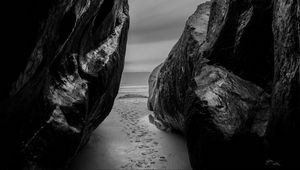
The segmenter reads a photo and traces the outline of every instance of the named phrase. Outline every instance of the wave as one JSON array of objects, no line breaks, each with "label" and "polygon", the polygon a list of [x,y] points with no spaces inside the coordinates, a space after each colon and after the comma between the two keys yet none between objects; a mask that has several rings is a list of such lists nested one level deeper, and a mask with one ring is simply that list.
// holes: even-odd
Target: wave
[{"label": "wave", "polygon": [[147,93],[148,91],[148,86],[142,85],[137,85],[133,86],[120,86],[119,91],[121,93]]}]

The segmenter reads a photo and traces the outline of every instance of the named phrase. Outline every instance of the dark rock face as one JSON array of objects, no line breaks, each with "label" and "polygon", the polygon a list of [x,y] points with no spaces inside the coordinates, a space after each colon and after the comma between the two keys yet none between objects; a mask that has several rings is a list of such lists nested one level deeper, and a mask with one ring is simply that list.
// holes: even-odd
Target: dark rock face
[{"label": "dark rock face", "polygon": [[148,80],[149,88],[149,94],[147,106],[150,111],[153,111],[153,105],[155,105],[155,103],[153,102],[157,101],[155,97],[156,92],[153,91],[158,89],[154,88],[157,86],[157,83],[156,79],[158,76],[158,74],[160,71],[162,64],[161,64],[155,68],[150,75]]},{"label": "dark rock face", "polygon": [[[299,1],[295,0],[290,1],[270,0],[254,1],[214,0],[209,3],[200,5],[197,10],[189,19],[186,27],[179,41],[173,48],[165,62],[160,65],[158,69],[154,70],[149,79],[149,109],[155,113],[150,116],[150,120],[164,130],[172,128],[181,130],[185,133],[191,164],[194,169],[233,168],[264,168],[266,159],[271,159],[280,164],[282,168],[297,167],[298,159],[292,153],[299,153],[299,125],[300,78],[299,27],[300,6]],[[209,20],[204,18],[209,16]]]},{"label": "dark rock face", "polygon": [[184,118],[183,114],[185,101],[186,91],[188,89],[189,81],[192,76],[193,64],[196,60],[195,54],[196,55],[200,46],[205,38],[209,16],[210,6],[209,2],[199,6],[196,12],[188,20],[183,34],[175,46],[174,46],[165,62],[159,66],[151,73],[149,81],[149,101],[148,105],[149,109],[154,111],[156,119],[164,123],[166,127],[171,127],[179,130],[183,130],[184,124]]},{"label": "dark rock face", "polygon": [[203,65],[199,73],[193,78],[190,91],[186,98],[185,114],[185,127],[188,149],[191,163],[194,169],[211,168],[239,168],[248,165],[244,168],[256,168],[264,163],[263,141],[262,137],[264,136],[269,116],[269,95],[264,92],[264,90],[250,82],[243,80],[225,69],[217,66]]},{"label": "dark rock face", "polygon": [[299,147],[300,139],[300,97],[300,2],[295,0],[294,1],[276,0],[274,3],[274,17],[273,22],[274,44],[274,67],[275,65],[274,73],[272,97],[272,116],[267,131],[267,138],[270,145],[270,156],[275,160],[279,162],[287,168],[300,168],[299,161],[299,157],[295,156],[300,152],[300,145]]},{"label": "dark rock face", "polygon": [[[23,35],[21,41],[26,42],[24,52],[7,60],[6,64],[13,68],[12,75],[8,81],[3,82],[4,86],[1,90],[1,134],[6,137],[1,140],[1,154],[4,159],[0,166],[5,169],[58,169],[65,168],[68,163],[88,140],[91,133],[105,118],[109,114],[118,91],[121,76],[123,69],[129,23],[128,8],[128,0],[76,0],[48,1],[42,2],[33,0],[24,4],[25,6],[18,11],[30,26],[25,26],[23,34],[29,34]],[[14,64],[20,57],[20,62]],[[28,5],[31,9],[25,9]]]},{"label": "dark rock face", "polygon": [[[202,56],[210,60],[210,63],[224,66],[235,74],[242,78],[250,81],[258,85],[264,89],[269,93],[271,92],[271,88],[273,76],[273,44],[272,21],[272,9],[271,0],[256,0],[248,1],[244,0],[240,1],[222,0],[220,1],[212,1],[211,15],[207,32],[207,40],[199,52]],[[255,67],[255,71],[253,71],[253,67]]]}]

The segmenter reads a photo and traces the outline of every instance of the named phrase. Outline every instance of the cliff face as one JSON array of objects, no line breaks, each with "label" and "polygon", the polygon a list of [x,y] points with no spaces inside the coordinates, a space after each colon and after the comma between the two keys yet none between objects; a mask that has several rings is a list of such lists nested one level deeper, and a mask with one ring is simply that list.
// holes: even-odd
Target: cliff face
[{"label": "cliff face", "polygon": [[[128,8],[127,0],[77,0],[47,1],[43,2],[32,0],[16,11],[26,23],[20,39],[25,44],[19,48],[27,51],[17,52],[4,62],[12,69],[9,80],[3,82],[4,86],[1,90],[1,131],[4,137],[1,142],[1,155],[5,158],[1,166],[8,169],[59,169],[65,166],[88,140],[91,133],[105,118],[109,114],[118,91],[121,76],[123,69],[129,23]],[[8,43],[8,49],[14,48]],[[14,25],[11,25],[13,31]]]},{"label": "cliff face", "polygon": [[[300,5],[298,0],[288,1],[272,0],[255,1],[214,0],[209,3],[200,5],[197,10],[188,20],[184,31],[178,42],[173,48],[165,62],[160,65],[151,75],[149,81],[149,107],[154,113],[150,120],[163,129],[179,129],[185,133],[192,167],[196,169],[203,168],[233,167],[246,168],[261,168],[265,163],[266,159],[276,160],[283,168],[296,165],[297,159],[293,155],[299,152],[298,140],[299,126],[299,102],[300,74],[299,29]],[[194,35],[202,35],[196,39]]]}]

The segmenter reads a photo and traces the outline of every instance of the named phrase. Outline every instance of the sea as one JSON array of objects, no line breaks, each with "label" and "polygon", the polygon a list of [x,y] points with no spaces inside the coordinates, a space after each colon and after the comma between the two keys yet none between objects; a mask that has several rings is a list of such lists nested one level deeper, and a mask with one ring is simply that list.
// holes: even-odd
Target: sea
[{"label": "sea", "polygon": [[148,80],[150,73],[151,72],[123,72],[121,82],[119,93],[121,94],[140,93],[146,94],[148,91]]}]

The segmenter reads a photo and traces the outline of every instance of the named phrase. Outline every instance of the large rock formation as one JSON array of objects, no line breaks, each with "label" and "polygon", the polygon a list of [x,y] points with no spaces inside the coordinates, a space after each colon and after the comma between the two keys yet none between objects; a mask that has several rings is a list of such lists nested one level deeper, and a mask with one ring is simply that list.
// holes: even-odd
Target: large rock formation
[{"label": "large rock formation", "polygon": [[293,1],[283,0],[276,0],[274,3],[273,19],[274,49],[274,75],[272,93],[272,116],[267,131],[267,140],[269,144],[270,156],[273,159],[279,162],[287,168],[300,168],[299,157],[294,155],[300,154],[300,76],[300,1],[292,0]]},{"label": "large rock formation", "polygon": [[194,169],[211,168],[247,168],[254,169],[264,164],[265,154],[263,148],[263,137],[265,133],[269,116],[269,95],[265,93],[263,89],[252,83],[244,80],[223,68],[218,66],[214,66],[203,64],[200,71],[192,80],[186,97],[185,110],[183,113],[185,117],[185,129],[189,154],[191,163]]},{"label": "large rock formation", "polygon": [[[296,0],[289,1],[271,0],[242,0],[238,1],[232,0],[212,0],[211,9],[207,9],[209,3],[200,5],[197,10],[188,20],[184,31],[181,37],[170,53],[168,58],[151,75],[149,82],[149,101],[148,106],[155,114],[150,116],[150,120],[164,129],[179,129],[185,133],[192,167],[196,169],[222,168],[260,168],[264,166],[266,159],[276,160],[266,162],[280,162],[272,165],[281,165],[283,168],[297,166],[298,158],[289,153],[299,153],[299,126],[300,70],[299,34],[300,26],[300,3]],[[210,15],[209,20],[204,18]]]},{"label": "large rock formation", "polygon": [[[121,76],[123,69],[129,23],[128,8],[128,0],[79,0],[41,1],[32,0],[28,1],[15,2],[14,15],[18,15],[17,20],[8,21],[7,35],[11,35],[7,41],[5,51],[11,51],[10,56],[3,60],[10,70],[1,70],[2,84],[0,101],[1,107],[1,169],[58,169],[65,168],[69,162],[89,139],[91,133],[105,118],[109,114],[118,91]],[[19,32],[15,30],[18,25],[20,28]],[[21,26],[22,21],[27,23]]]},{"label": "large rock formation", "polygon": [[184,114],[183,116],[186,92],[188,88],[190,79],[192,78],[192,73],[194,64],[197,60],[196,55],[201,45],[204,41],[206,35],[206,31],[208,23],[210,8],[210,3],[209,2],[199,6],[194,15],[189,18],[183,33],[179,40],[173,48],[165,62],[155,69],[150,76],[149,83],[150,90],[148,104],[149,109],[154,111],[156,119],[163,122],[165,127],[172,127],[178,130],[183,130],[184,124]]}]

